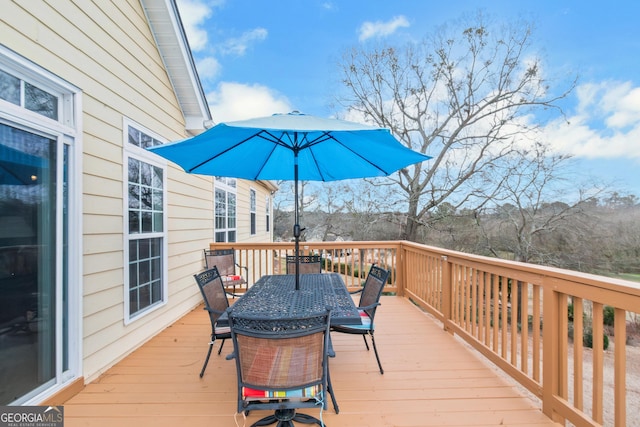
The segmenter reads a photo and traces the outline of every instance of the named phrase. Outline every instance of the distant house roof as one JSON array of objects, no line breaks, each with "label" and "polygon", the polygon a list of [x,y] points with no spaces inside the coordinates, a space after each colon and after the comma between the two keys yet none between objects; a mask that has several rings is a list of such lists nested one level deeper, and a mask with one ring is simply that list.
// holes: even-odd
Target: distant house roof
[{"label": "distant house roof", "polygon": [[145,13],[172,85],[176,94],[185,119],[186,129],[190,134],[197,134],[203,131],[211,122],[212,117],[206,99],[195,65],[179,14],[175,0],[140,0]]}]

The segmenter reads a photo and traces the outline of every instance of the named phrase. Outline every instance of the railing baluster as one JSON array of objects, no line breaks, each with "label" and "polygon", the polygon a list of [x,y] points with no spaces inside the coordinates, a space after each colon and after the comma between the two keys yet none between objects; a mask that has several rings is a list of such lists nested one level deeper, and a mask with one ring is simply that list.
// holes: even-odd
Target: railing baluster
[{"label": "railing baluster", "polygon": [[621,309],[616,308],[614,314],[614,407],[614,421],[616,427],[622,427],[627,425],[626,414],[626,320],[626,311]]},{"label": "railing baluster", "polygon": [[593,306],[592,343],[593,365],[592,416],[595,421],[601,424],[603,423],[603,370],[604,366],[603,343],[603,304],[594,301]]}]

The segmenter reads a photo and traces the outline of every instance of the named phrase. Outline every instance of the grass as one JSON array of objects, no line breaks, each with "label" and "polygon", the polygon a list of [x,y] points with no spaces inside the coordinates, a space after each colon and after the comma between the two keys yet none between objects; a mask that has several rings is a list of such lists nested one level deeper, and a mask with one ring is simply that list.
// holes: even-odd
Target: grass
[{"label": "grass", "polygon": [[638,282],[640,282],[640,274],[624,273],[620,273],[615,275],[615,277],[622,279],[627,280]]}]

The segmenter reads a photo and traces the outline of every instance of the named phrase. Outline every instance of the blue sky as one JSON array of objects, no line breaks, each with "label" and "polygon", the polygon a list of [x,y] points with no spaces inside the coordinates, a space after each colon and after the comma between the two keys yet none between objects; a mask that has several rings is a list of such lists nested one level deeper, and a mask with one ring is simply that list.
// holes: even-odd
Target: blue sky
[{"label": "blue sky", "polygon": [[640,1],[551,0],[522,1],[514,0],[452,0],[448,1],[394,0],[176,0],[215,122],[243,119],[294,110],[326,117],[336,113],[331,104],[335,92],[340,89],[337,61],[347,48],[372,41],[403,45],[432,33],[440,26],[453,23],[464,15],[481,11],[496,21],[526,20],[534,25],[534,46],[544,60],[547,74],[556,76],[578,73],[578,87],[563,104],[571,124],[555,119],[546,124],[546,136],[556,150],[573,155],[578,169],[614,185],[620,192],[640,195]]}]

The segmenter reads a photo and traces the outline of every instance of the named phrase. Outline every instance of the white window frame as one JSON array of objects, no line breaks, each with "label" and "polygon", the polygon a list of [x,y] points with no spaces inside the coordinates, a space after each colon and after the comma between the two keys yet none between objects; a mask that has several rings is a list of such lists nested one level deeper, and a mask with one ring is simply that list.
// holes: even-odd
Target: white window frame
[{"label": "white window frame", "polygon": [[[215,177],[214,188],[214,235],[214,241],[218,242],[217,237],[218,233],[224,233],[224,242],[230,241],[228,237],[230,232],[233,232],[235,236],[234,243],[238,238],[238,206],[237,185],[237,181],[235,178]],[[221,228],[217,227],[217,219],[216,192],[217,190],[225,192],[225,227]],[[235,209],[233,217],[236,226],[229,227],[229,194],[233,195],[235,199]]]},{"label": "white window frame", "polygon": [[[83,275],[82,262],[82,151],[82,90],[44,69],[38,65],[0,44],[0,69],[57,97],[58,101],[58,118],[55,120],[10,102],[0,99],[0,123],[44,136],[57,141],[57,169],[56,185],[59,190],[56,196],[56,212],[63,212],[63,190],[64,147],[68,148],[67,227],[67,312],[63,314],[62,292],[63,274],[63,238],[56,238],[56,309],[57,313],[55,326],[56,370],[55,378],[32,391],[13,403],[25,405],[36,404],[64,388],[69,383],[82,375],[82,279]],[[67,321],[67,344],[68,368],[63,370],[63,315]],[[56,236],[63,236],[63,215],[56,215]]]},{"label": "white window frame", "polygon": [[[166,159],[147,150],[129,143],[128,138],[128,128],[132,127],[145,134],[164,143],[168,142],[156,133],[128,118],[123,116],[123,220],[124,278],[124,324],[127,325],[159,309],[167,304],[168,300],[168,251],[167,178],[168,168]],[[129,157],[163,169],[163,231],[140,234],[129,234],[128,179],[128,165]],[[161,300],[133,314],[130,313],[129,290],[130,286],[129,273],[129,243],[133,236],[147,238],[162,238],[162,296]]]}]

